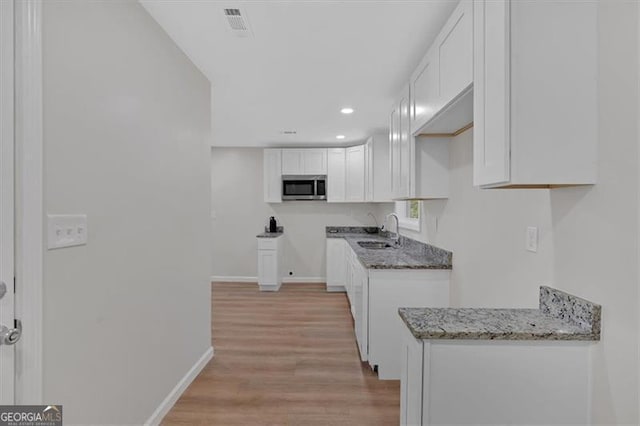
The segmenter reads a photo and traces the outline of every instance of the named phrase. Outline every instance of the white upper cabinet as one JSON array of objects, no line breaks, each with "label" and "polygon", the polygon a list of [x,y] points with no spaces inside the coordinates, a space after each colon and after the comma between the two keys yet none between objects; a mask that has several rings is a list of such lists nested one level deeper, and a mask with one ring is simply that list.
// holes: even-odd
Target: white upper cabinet
[{"label": "white upper cabinet", "polygon": [[390,173],[389,160],[389,136],[386,134],[377,134],[370,137],[365,145],[365,201],[372,202],[392,202]]},{"label": "white upper cabinet", "polygon": [[282,202],[281,194],[282,190],[281,167],[282,149],[265,149],[263,152],[263,172],[264,194],[264,201],[268,203],[278,203]]},{"label": "white upper cabinet", "polygon": [[509,1],[475,2],[475,48],[479,53],[475,55],[474,118],[474,185],[480,185],[510,182],[509,100],[510,77],[509,68]]},{"label": "white upper cabinet", "polygon": [[470,87],[473,82],[473,6],[471,0],[462,0],[443,28],[436,42],[439,72],[440,92],[442,106],[446,105]]},{"label": "white upper cabinet", "polygon": [[323,148],[316,148],[314,149],[306,149],[303,154],[304,174],[321,175],[327,175],[327,149]]},{"label": "white upper cabinet", "polygon": [[437,199],[448,198],[449,190],[449,139],[445,137],[432,137],[412,136],[410,129],[410,109],[407,101],[410,97],[410,91],[407,86],[392,109],[390,127],[390,137],[392,141],[390,145],[388,162],[390,171],[390,179],[391,197],[395,200],[418,199]]},{"label": "white upper cabinet", "polygon": [[410,117],[409,110],[410,96],[408,85],[403,91],[398,100],[393,106],[390,121],[390,161],[392,198],[397,199],[407,198],[411,197],[411,193],[413,181],[413,138],[410,131]]},{"label": "white upper cabinet", "polygon": [[472,123],[472,99],[471,90],[473,83],[473,7],[472,0],[462,0],[452,14],[410,78],[411,104],[411,134],[451,134]]},{"label": "white upper cabinet", "polygon": [[438,70],[437,57],[435,49],[431,49],[411,76],[410,87],[413,94],[411,101],[411,121],[412,133],[419,129],[434,116],[439,107],[440,93],[439,75]]},{"label": "white upper cabinet", "polygon": [[414,147],[414,141],[410,129],[410,108],[409,110],[410,97],[409,87],[407,86],[398,102],[399,116],[399,141],[398,145],[400,161],[400,172],[399,197],[411,197],[413,194],[414,155],[413,151]]},{"label": "white upper cabinet", "polygon": [[597,183],[597,112],[598,108],[597,87],[597,2],[547,2],[474,0],[474,185],[483,187],[536,188],[591,184]]},{"label": "white upper cabinet", "polygon": [[365,201],[365,164],[364,145],[357,146],[346,148],[346,201],[351,202]]},{"label": "white upper cabinet", "polygon": [[400,160],[399,137],[400,111],[398,103],[397,103],[392,106],[392,108],[389,120],[389,169],[391,193],[392,198],[398,198],[400,191]]},{"label": "white upper cabinet", "polygon": [[327,175],[327,149],[323,148],[309,148],[307,149],[282,149],[282,175]]},{"label": "white upper cabinet", "polygon": [[342,202],[346,201],[346,148],[328,148],[327,173],[327,202]]},{"label": "white upper cabinet", "polygon": [[372,201],[374,196],[373,191],[373,160],[372,137],[364,144],[365,170],[365,192],[364,201]]},{"label": "white upper cabinet", "polygon": [[303,149],[282,149],[282,175],[300,175],[304,174]]}]

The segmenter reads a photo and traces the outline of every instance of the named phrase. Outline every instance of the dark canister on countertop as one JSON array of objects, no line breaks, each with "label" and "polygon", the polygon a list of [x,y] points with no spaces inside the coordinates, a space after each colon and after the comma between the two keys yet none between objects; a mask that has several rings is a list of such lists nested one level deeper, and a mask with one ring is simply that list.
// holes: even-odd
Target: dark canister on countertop
[{"label": "dark canister on countertop", "polygon": [[276,220],[274,216],[271,216],[269,222],[269,232],[277,232],[277,224]]}]

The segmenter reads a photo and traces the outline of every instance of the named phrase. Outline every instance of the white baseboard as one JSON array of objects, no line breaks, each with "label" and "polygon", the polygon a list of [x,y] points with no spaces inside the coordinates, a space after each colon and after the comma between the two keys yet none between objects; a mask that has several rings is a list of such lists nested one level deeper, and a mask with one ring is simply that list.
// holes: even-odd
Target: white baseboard
[{"label": "white baseboard", "polygon": [[257,277],[245,276],[211,276],[211,281],[214,282],[229,282],[250,283],[257,283]]},{"label": "white baseboard", "polygon": [[160,424],[163,419],[168,413],[184,392],[202,370],[213,357],[214,353],[213,347],[210,347],[202,356],[191,368],[186,374],[176,385],[144,424],[146,425],[155,426]]},{"label": "white baseboard", "polygon": [[306,277],[286,276],[288,277],[283,277],[282,282],[285,283],[325,283],[326,279],[325,277]]},{"label": "white baseboard", "polygon": [[[211,276],[211,282],[226,282],[249,283],[257,283],[257,277],[243,276]],[[293,277],[286,276],[288,277],[283,277],[282,282],[285,283],[326,283],[326,277],[301,277],[291,276]]]}]

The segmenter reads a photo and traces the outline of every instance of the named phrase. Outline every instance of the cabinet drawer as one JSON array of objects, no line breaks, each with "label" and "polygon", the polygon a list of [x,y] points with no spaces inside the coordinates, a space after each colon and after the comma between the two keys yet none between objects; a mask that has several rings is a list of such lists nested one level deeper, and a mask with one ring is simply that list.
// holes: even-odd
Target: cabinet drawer
[{"label": "cabinet drawer", "polygon": [[261,250],[276,250],[278,245],[278,238],[261,238],[259,239],[258,240],[258,249]]}]

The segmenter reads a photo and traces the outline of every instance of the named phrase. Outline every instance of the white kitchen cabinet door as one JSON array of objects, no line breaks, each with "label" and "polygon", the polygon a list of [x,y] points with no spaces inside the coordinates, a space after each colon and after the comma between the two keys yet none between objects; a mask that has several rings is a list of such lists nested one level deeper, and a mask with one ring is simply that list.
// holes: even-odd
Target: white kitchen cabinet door
[{"label": "white kitchen cabinet door", "polygon": [[365,163],[364,148],[363,144],[358,146],[346,148],[346,200],[349,202],[355,202],[364,201],[365,189]]},{"label": "white kitchen cabinet door", "polygon": [[323,148],[314,148],[310,149],[303,149],[303,168],[304,174],[309,175],[327,175],[327,149]]},{"label": "white kitchen cabinet door", "polygon": [[391,197],[395,199],[400,197],[400,154],[399,135],[400,113],[399,105],[395,103],[392,108],[389,125],[390,130],[389,135],[390,140],[389,149],[389,161],[391,188]]},{"label": "white kitchen cabinet door", "polygon": [[303,156],[304,150],[302,149],[282,149],[282,175],[300,175],[304,174],[304,160]]},{"label": "white kitchen cabinet door", "polygon": [[326,243],[326,254],[327,258],[326,265],[326,287],[328,292],[342,292],[346,291],[347,258],[346,255],[347,244],[345,240],[341,238],[327,238]]},{"label": "white kitchen cabinet door", "polygon": [[389,202],[392,200],[391,191],[391,179],[389,158],[390,152],[389,134],[375,134],[368,140],[369,150],[369,157],[368,162],[369,166],[368,173],[368,184],[369,200],[375,202]]},{"label": "white kitchen cabinet door", "polygon": [[367,330],[365,324],[366,313],[364,303],[364,297],[365,287],[367,284],[367,272],[358,261],[354,269],[354,287],[353,291],[354,299],[353,307],[354,311],[354,328],[357,343],[360,355],[361,361],[367,361]]},{"label": "white kitchen cabinet door", "polygon": [[422,425],[423,383],[423,341],[415,339],[406,326],[402,331],[402,356],[401,389],[400,426],[413,426]]},{"label": "white kitchen cabinet door", "polygon": [[357,260],[353,251],[348,246],[347,253],[347,295],[349,303],[350,310],[352,317],[355,317],[354,303],[355,301],[354,297],[354,293],[356,274],[356,264]]},{"label": "white kitchen cabinet door", "polygon": [[461,0],[441,32],[437,40],[437,53],[438,59],[440,92],[441,102],[440,107],[444,106],[453,100],[473,84],[473,7],[472,0]]},{"label": "white kitchen cabinet door", "polygon": [[399,126],[398,130],[399,136],[399,142],[398,146],[400,159],[400,184],[398,194],[400,198],[407,198],[412,196],[413,178],[414,167],[413,158],[414,141],[411,133],[410,120],[410,108],[409,110],[410,98],[409,87],[407,86],[398,102],[399,114]]},{"label": "white kitchen cabinet door", "polygon": [[471,88],[473,84],[473,37],[473,0],[462,0],[451,15],[416,69],[410,77],[411,106],[411,134],[451,134],[470,124],[473,119]]},{"label": "white kitchen cabinet door", "polygon": [[276,285],[278,281],[278,262],[277,257],[278,255],[277,250],[258,250],[258,280],[260,285]]},{"label": "white kitchen cabinet door", "polygon": [[274,238],[257,238],[258,242],[258,248],[257,252],[258,262],[258,284],[261,291],[278,291],[282,282],[282,236]]},{"label": "white kitchen cabinet door", "polygon": [[329,148],[327,156],[327,202],[342,202],[346,201],[346,148]]},{"label": "white kitchen cabinet door", "polygon": [[373,172],[373,153],[372,138],[368,138],[370,139],[365,143],[364,147],[365,167],[365,201],[369,202],[373,200],[374,194],[373,187],[374,189]]},{"label": "white kitchen cabinet door", "polygon": [[474,0],[474,185],[488,188],[551,188],[564,186],[596,184],[597,179],[598,129],[598,2],[497,1]]},{"label": "white kitchen cabinet door", "polygon": [[281,193],[282,195],[281,161],[282,149],[265,149],[263,152],[263,157],[264,201],[267,203],[278,203],[282,202]]},{"label": "white kitchen cabinet door", "polygon": [[494,1],[476,0],[474,4],[474,153],[474,185],[478,186],[508,182],[510,178],[510,91],[509,48],[510,26],[509,13],[510,1]]},{"label": "white kitchen cabinet door", "polygon": [[429,121],[440,108],[440,87],[437,50],[431,49],[424,58],[412,75],[410,79],[411,103],[411,132],[415,133]]},{"label": "white kitchen cabinet door", "polygon": [[398,307],[449,307],[449,289],[450,271],[444,270],[393,270],[371,269],[369,273],[368,314],[368,360],[371,366],[378,365],[378,376],[380,380],[398,380],[401,376],[402,362],[400,350],[402,343],[402,329],[407,327],[398,315]]}]

